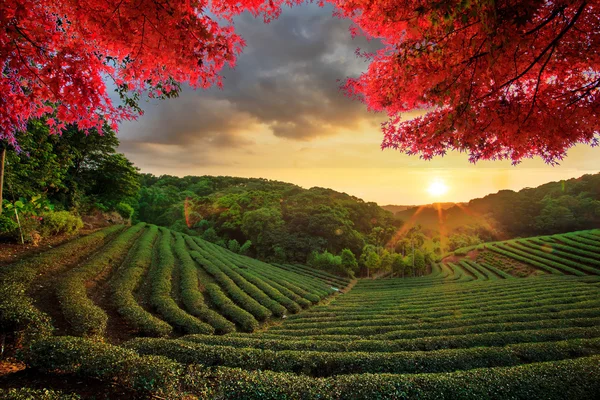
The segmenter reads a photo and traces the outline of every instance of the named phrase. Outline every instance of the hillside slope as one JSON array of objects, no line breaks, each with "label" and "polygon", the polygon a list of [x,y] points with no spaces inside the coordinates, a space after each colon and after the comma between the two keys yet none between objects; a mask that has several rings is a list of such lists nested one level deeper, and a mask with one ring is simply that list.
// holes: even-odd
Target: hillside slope
[{"label": "hillside slope", "polygon": [[[296,264],[269,264],[236,254],[205,241],[152,225],[139,224],[132,227],[114,226],[0,269],[0,326],[12,345],[23,348],[18,357],[28,366],[24,371],[0,377],[0,398],[85,399],[102,397],[113,398],[288,399],[459,398],[517,398],[582,399],[595,398],[600,388],[600,229],[506,242],[488,243],[432,266],[432,273],[421,277],[352,281]],[[517,278],[512,260],[517,260],[539,272]]]}]

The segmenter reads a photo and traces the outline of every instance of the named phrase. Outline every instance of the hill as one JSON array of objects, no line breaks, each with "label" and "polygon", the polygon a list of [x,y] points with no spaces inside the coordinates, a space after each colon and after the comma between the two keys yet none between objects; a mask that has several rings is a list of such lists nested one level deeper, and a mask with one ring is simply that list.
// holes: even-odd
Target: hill
[{"label": "hill", "polygon": [[261,259],[281,262],[292,261],[304,263],[313,251],[320,252],[327,250],[336,254],[347,248],[359,257],[373,229],[378,227],[388,230],[393,228],[393,215],[372,202],[367,202],[355,197],[329,189],[315,187],[307,190],[289,183],[263,179],[203,176],[199,177],[191,176],[180,178],[169,176],[156,177],[145,173],[141,178],[141,188],[135,216],[138,220],[163,226],[192,235],[198,235],[206,240],[234,250],[250,241],[249,254]]},{"label": "hill", "polygon": [[0,268],[0,326],[10,352],[19,347],[18,357],[28,368],[0,379],[0,397],[56,399],[93,398],[131,398],[282,399],[299,398],[312,399],[433,398],[532,398],[562,399],[567,392],[570,399],[592,399],[600,388],[600,270],[600,229],[480,245],[433,264],[429,275],[411,278],[349,280],[294,264],[270,264],[234,253],[204,240],[143,223],[130,227],[112,226]]},{"label": "hill", "polygon": [[535,188],[526,188],[519,191],[503,190],[493,194],[445,209],[441,217],[436,207],[415,207],[396,212],[395,217],[404,223],[419,224],[425,228],[452,234],[453,231],[470,233],[479,232],[484,240],[544,235],[600,227],[600,173],[557,182],[550,182]]}]

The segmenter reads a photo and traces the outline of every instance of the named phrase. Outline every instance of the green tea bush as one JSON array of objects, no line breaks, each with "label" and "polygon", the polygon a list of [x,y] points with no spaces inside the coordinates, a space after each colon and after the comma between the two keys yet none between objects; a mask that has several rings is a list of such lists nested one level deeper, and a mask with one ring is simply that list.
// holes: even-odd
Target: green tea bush
[{"label": "green tea bush", "polygon": [[594,355],[600,353],[600,339],[578,340],[544,343],[526,343],[510,345],[502,347],[479,347],[464,349],[436,350],[432,351],[414,351],[395,353],[340,352],[335,353],[312,351],[274,351],[269,349],[237,348],[177,340],[138,338],[124,344],[124,347],[134,350],[140,354],[164,356],[185,364],[199,363],[205,366],[222,366],[243,368],[247,370],[266,370],[299,373],[315,377],[323,377],[342,374],[361,373],[424,373],[447,372],[486,367],[511,366],[523,363],[550,361]]},{"label": "green tea bush", "polygon": [[231,332],[235,330],[235,325],[219,314],[207,307],[204,301],[204,297],[200,291],[198,285],[198,280],[197,267],[187,251],[184,238],[181,234],[177,234],[175,238],[174,251],[179,260],[180,276],[180,296],[182,301],[188,312],[206,322],[213,327],[216,332],[222,334]]},{"label": "green tea bush", "polygon": [[132,206],[126,203],[122,202],[121,202],[116,205],[115,210],[122,218],[126,220],[130,220],[134,214],[134,210]]},{"label": "green tea bush", "polygon": [[46,372],[60,371],[60,373],[74,374],[86,378],[93,378],[109,383],[115,383],[120,386],[137,391],[141,394],[164,394],[175,393],[178,388],[178,381],[183,372],[182,366],[164,357],[154,356],[140,356],[136,352],[121,347],[93,341],[84,338],[61,336],[38,340],[22,351],[19,357],[30,367],[39,371]]},{"label": "green tea bush", "polygon": [[56,288],[56,295],[62,312],[65,318],[69,323],[74,334],[78,336],[91,336],[102,335],[106,328],[108,317],[104,310],[97,306],[88,296],[87,283],[107,269],[116,267],[120,260],[124,259],[128,251],[145,225],[145,223],[140,223],[128,229],[109,243],[106,248],[82,265],[70,270],[58,284]]},{"label": "green tea bush", "polygon": [[236,323],[244,332],[252,332],[258,328],[259,324],[252,314],[249,313],[235,304],[223,293],[218,285],[214,284],[208,284],[206,287],[206,291],[214,305],[223,315]]},{"label": "green tea bush", "polygon": [[173,330],[170,325],[147,311],[143,307],[139,305],[134,295],[134,292],[140,284],[143,278],[147,272],[152,261],[153,250],[153,245],[158,235],[158,227],[151,225],[142,235],[135,245],[131,255],[126,260],[122,267],[117,271],[111,283],[112,299],[118,313],[136,330],[145,335],[159,337],[167,336],[171,334]]},{"label": "green tea bush", "polygon": [[272,314],[270,310],[263,306],[237,286],[234,281],[230,278],[218,267],[210,260],[206,258],[196,251],[190,252],[190,256],[206,270],[209,274],[215,278],[233,300],[237,304],[249,312],[259,321],[264,321],[269,318]]},{"label": "green tea bush", "polygon": [[0,269],[0,332],[9,333],[16,335],[16,341],[27,340],[41,336],[47,335],[53,330],[49,317],[34,306],[32,298],[28,296],[28,291],[35,281],[60,270],[70,263],[75,263],[85,258],[88,254],[101,246],[123,228],[122,226],[112,226],[86,236],[81,237],[44,252],[8,265]]},{"label": "green tea bush", "polygon": [[79,395],[73,394],[66,394],[62,392],[49,389],[18,388],[13,388],[9,389],[0,389],[0,399],[7,400],[77,400],[82,398]]},{"label": "green tea bush", "polygon": [[152,290],[150,298],[150,302],[157,311],[166,321],[188,333],[213,333],[215,328],[197,319],[180,308],[171,296],[171,278],[175,265],[175,258],[171,249],[172,241],[171,231],[161,228],[161,233],[157,247],[157,260],[156,264],[150,271],[149,278],[151,282]]}]

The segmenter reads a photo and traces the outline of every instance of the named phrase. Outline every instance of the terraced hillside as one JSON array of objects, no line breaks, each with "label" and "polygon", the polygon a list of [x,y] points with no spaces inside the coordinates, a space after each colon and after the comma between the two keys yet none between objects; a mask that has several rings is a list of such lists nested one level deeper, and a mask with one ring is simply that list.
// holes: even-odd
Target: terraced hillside
[{"label": "terraced hillside", "polygon": [[[151,225],[139,224],[132,227],[114,226],[5,267],[1,270],[0,283],[3,294],[1,305],[3,330],[19,337],[55,330],[56,334],[103,338],[116,343],[137,336],[170,337],[186,333],[221,334],[238,330],[248,332],[258,329],[263,323],[298,312],[337,292],[330,285],[331,277],[321,277],[308,273],[300,267],[282,269],[229,251],[207,242]],[[336,286],[345,287],[350,281],[336,278]]]},{"label": "terraced hillside", "polygon": [[[600,276],[583,267],[600,252],[570,244],[566,240],[593,246],[597,232],[524,240],[518,243],[544,243],[547,248],[573,254],[575,248],[588,252],[585,262],[571,267],[583,274],[544,271],[517,279],[511,269],[478,260],[499,244],[486,245],[486,249],[470,257],[434,265],[429,276],[403,279],[360,280],[356,283],[298,265],[271,265],[236,255],[213,245],[151,226],[136,226],[125,230],[118,228],[97,233],[98,245],[89,237],[67,244],[73,246],[86,239],[88,256],[84,260],[63,259],[63,267],[47,267],[57,294],[74,287],[72,299],[90,309],[86,314],[65,313],[67,303],[61,302],[60,312],[68,326],[57,332],[91,337],[56,336],[29,331],[21,357],[36,375],[48,377],[44,387],[85,395],[85,391],[53,385],[53,378],[104,385],[108,397],[138,397],[234,399],[457,399],[591,399],[600,394]],[[28,292],[35,303],[43,289],[35,289],[41,278],[31,278]],[[92,316],[102,329],[88,323],[72,324],[81,315]],[[121,336],[111,331],[111,326],[126,327],[127,336]],[[55,263],[37,263],[40,269]],[[3,310],[3,328],[8,314]]]},{"label": "terraced hillside", "polygon": [[474,279],[492,279],[516,277],[524,277],[543,274],[584,276],[589,275],[600,275],[600,230],[589,230],[570,233],[511,240],[500,242],[488,243],[467,249],[459,249],[458,254],[470,254],[470,256],[446,264],[452,268],[460,268]]}]

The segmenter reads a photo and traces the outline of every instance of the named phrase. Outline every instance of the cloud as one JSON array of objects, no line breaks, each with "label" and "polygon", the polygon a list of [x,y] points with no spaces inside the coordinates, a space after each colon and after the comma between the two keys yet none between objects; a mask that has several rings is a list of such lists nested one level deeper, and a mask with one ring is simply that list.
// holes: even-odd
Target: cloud
[{"label": "cloud", "polygon": [[247,47],[239,58],[235,69],[224,71],[224,90],[193,91],[186,87],[179,98],[144,104],[145,115],[137,121],[123,124],[120,133],[122,151],[135,152],[142,158],[144,151],[148,151],[148,157],[155,157],[156,145],[180,146],[197,149],[205,153],[216,150],[245,148],[250,153],[258,131],[286,140],[309,141],[319,137],[335,135],[342,129],[352,128],[360,121],[380,122],[381,117],[367,112],[364,105],[346,98],[339,90],[339,80],[349,75],[356,75],[365,64],[354,55],[355,48],[360,45],[373,48],[374,44],[352,40],[348,31],[349,22],[334,18],[330,7],[321,8],[310,5],[286,9],[279,19],[267,24],[247,14],[235,19],[236,29],[247,42]]}]

